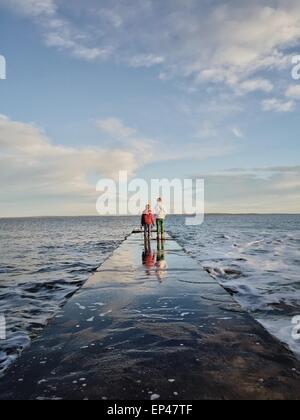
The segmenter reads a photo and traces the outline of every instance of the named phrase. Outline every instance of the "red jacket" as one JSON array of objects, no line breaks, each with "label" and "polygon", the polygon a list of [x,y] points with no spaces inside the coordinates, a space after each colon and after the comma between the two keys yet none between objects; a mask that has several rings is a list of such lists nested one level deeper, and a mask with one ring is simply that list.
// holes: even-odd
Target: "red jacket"
[{"label": "red jacket", "polygon": [[144,211],[143,215],[142,216],[142,226],[147,225],[153,225],[155,224],[155,220],[154,216],[152,212]]}]

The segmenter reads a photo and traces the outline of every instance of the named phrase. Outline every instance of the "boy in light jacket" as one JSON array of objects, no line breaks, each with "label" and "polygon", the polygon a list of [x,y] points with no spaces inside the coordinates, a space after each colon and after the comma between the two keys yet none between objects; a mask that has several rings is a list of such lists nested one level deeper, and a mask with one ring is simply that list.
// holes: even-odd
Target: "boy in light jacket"
[{"label": "boy in light jacket", "polygon": [[165,229],[165,219],[167,215],[167,211],[163,204],[162,199],[163,198],[158,198],[157,203],[155,210],[156,221],[157,231],[157,239],[164,239]]}]

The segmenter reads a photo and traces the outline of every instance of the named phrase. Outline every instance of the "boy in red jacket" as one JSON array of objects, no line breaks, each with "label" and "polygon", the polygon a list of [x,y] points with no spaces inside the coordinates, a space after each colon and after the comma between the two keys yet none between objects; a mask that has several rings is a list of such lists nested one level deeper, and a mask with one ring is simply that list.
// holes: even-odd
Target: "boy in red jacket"
[{"label": "boy in red jacket", "polygon": [[146,207],[146,208],[142,215],[141,223],[142,227],[144,230],[145,237],[147,237],[150,239],[152,232],[152,227],[154,227],[155,223],[155,219],[151,209],[151,206],[148,204]]}]

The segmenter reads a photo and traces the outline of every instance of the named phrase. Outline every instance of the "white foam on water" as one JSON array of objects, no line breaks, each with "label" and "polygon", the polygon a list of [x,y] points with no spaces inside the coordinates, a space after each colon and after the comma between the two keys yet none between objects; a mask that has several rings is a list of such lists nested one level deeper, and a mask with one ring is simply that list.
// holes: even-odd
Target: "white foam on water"
[{"label": "white foam on water", "polygon": [[[117,218],[113,220],[98,218],[57,218],[59,219],[0,220],[1,227],[0,248],[1,314],[5,314],[7,321],[7,336],[5,341],[0,341],[0,374],[6,370],[16,359],[23,349],[30,345],[31,339],[39,335],[54,315],[61,316],[59,310],[65,303],[82,285],[94,270],[115,250],[122,240],[133,228],[137,219]],[[235,299],[272,333],[291,348],[298,356],[300,343],[291,338],[292,317],[300,314],[300,216],[206,216],[205,223],[201,226],[186,227],[183,217],[169,217],[167,222],[169,230],[192,256],[224,287],[233,294]],[[163,303],[170,301],[173,305],[174,299],[167,296],[159,300]],[[178,319],[185,309],[177,303]],[[97,302],[93,308],[105,306],[104,302]],[[81,303],[78,309],[82,311],[87,309]],[[104,323],[107,311],[100,315]]]},{"label": "white foam on water", "polygon": [[[132,230],[135,224],[135,219],[121,218],[110,219],[95,217],[85,218],[43,218],[21,219],[0,219],[0,285],[1,315],[5,315],[7,322],[7,333],[6,340],[0,340],[0,376],[9,367],[30,343],[32,338],[38,336],[53,317],[61,317],[60,309],[73,294],[81,287],[91,274],[118,246]],[[76,305],[80,311],[86,310],[83,304]],[[98,306],[104,306],[100,301]]]},{"label": "white foam on water", "polygon": [[95,318],[96,317],[92,317],[88,319],[87,318],[87,322],[91,323],[94,322]]},{"label": "white foam on water", "polygon": [[112,310],[109,310],[109,311],[102,313],[98,316],[103,317],[104,317],[109,314],[112,313]]},{"label": "white foam on water", "polygon": [[284,343],[300,358],[300,339],[296,340],[293,336],[293,332],[294,326],[292,322],[291,318],[286,318],[283,317],[275,319],[269,318],[271,319],[265,318],[258,318],[258,321],[273,335],[278,338]]},{"label": "white foam on water", "polygon": [[210,275],[232,294],[241,306],[251,313],[268,331],[288,346],[298,357],[300,353],[300,343],[292,338],[292,317],[300,314],[300,216],[294,216],[207,216],[204,225],[191,229],[183,225],[178,217],[177,227],[171,227],[171,232],[190,254],[197,259]]},{"label": "white foam on water", "polygon": [[82,304],[76,303],[75,302],[76,307],[77,305],[79,309],[82,310],[86,310],[86,307],[81,305]]}]

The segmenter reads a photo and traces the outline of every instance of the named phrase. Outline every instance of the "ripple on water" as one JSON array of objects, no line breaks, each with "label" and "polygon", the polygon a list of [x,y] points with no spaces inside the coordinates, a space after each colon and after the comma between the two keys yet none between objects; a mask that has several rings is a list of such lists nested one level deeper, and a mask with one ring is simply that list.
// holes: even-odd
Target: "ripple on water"
[{"label": "ripple on water", "polygon": [[135,225],[135,219],[110,219],[93,217],[95,218],[66,218],[0,219],[0,296],[1,304],[0,315],[5,315],[7,322],[7,339],[0,342],[0,374],[5,372],[8,367],[14,362],[23,349],[30,345],[31,339],[40,333],[54,315],[58,312],[60,307],[80,288],[90,275],[116,248]]}]

